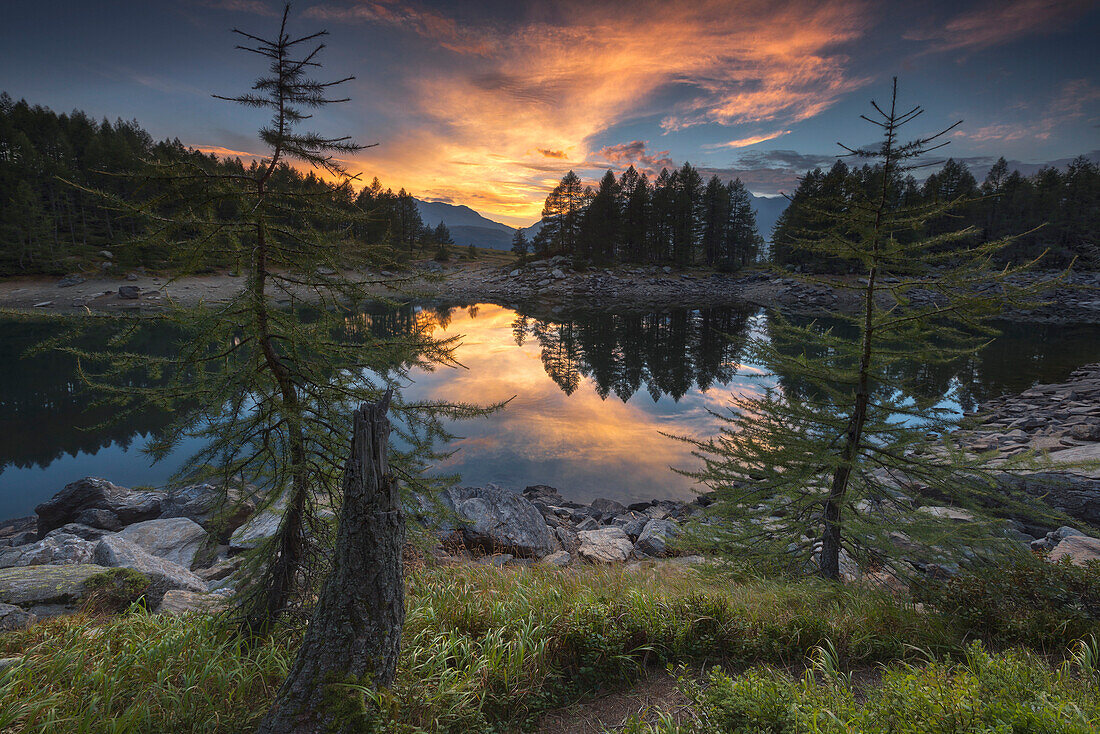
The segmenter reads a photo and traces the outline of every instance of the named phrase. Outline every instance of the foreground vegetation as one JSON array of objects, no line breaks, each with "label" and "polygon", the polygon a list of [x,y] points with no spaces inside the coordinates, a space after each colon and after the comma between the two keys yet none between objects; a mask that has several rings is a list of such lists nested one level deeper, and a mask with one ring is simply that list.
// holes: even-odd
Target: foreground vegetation
[{"label": "foreground vegetation", "polygon": [[[629,686],[649,669],[684,664],[691,714],[703,723],[668,723],[662,732],[697,724],[701,731],[811,731],[806,722],[817,721],[820,731],[1087,731],[1100,724],[1095,645],[1079,644],[1080,635],[1100,635],[1096,595],[1074,598],[1076,589],[1100,589],[1100,570],[1050,564],[1031,568],[1049,592],[1026,593],[1013,599],[1011,644],[1032,646],[1006,650],[982,611],[1003,607],[1005,587],[989,582],[1000,574],[961,580],[920,605],[902,603],[881,592],[815,582],[737,581],[717,571],[699,572],[667,566],[637,569],[500,569],[476,566],[426,568],[408,574],[408,612],[397,679],[390,692],[370,695],[370,710],[382,710],[380,731],[473,732],[535,730],[544,711]],[[0,731],[172,732],[183,731],[240,732],[254,728],[287,672],[299,637],[281,633],[251,649],[234,640],[216,618],[150,616],[136,607],[123,616],[58,618],[0,639],[0,657],[23,656],[23,662],[0,674]],[[919,728],[947,710],[957,712],[949,726]],[[867,689],[845,683],[848,675],[877,679]],[[975,611],[960,615],[961,599],[969,599]],[[986,648],[969,646],[973,637],[986,637]],[[997,729],[991,722],[1024,722]],[[339,692],[359,694],[352,683]],[[911,728],[881,725],[893,720]]]}]

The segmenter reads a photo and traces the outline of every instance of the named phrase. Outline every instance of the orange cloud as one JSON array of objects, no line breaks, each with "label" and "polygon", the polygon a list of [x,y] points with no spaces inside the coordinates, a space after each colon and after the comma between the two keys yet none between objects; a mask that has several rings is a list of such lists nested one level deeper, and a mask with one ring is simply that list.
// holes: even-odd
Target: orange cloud
[{"label": "orange cloud", "polygon": [[867,81],[847,71],[848,59],[836,48],[862,36],[870,11],[864,0],[825,0],[813,3],[777,0],[746,0],[733,9],[723,0],[701,0],[690,5],[652,1],[626,4],[567,2],[535,7],[535,19],[505,27],[495,23],[468,26],[438,12],[390,2],[369,2],[312,8],[308,14],[331,20],[396,25],[448,50],[407,78],[401,96],[409,121],[401,136],[363,154],[359,161],[365,172],[427,196],[454,198],[511,224],[526,224],[538,217],[546,191],[569,166],[550,166],[544,151],[570,151],[570,161],[588,161],[593,138],[628,117],[661,113],[655,106],[659,94],[673,90],[681,100],[664,115],[665,131],[706,123],[737,124],[764,121],[794,122],[812,117]]},{"label": "orange cloud", "polygon": [[711,149],[724,148],[730,148],[734,149],[746,147],[778,138],[791,132],[790,130],[783,130],[734,140],[724,143],[702,146],[705,148]]}]

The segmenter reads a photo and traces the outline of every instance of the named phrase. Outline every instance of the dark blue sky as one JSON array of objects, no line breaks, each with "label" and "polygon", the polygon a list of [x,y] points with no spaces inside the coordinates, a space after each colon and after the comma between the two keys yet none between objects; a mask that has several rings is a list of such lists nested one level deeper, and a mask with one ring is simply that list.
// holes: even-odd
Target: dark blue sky
[{"label": "dark blue sky", "polygon": [[[1099,4],[1090,0],[900,3],[836,0],[829,2],[522,2],[446,3],[333,0],[295,3],[292,28],[304,32],[328,28],[327,73],[359,77],[346,88],[353,102],[324,109],[315,127],[380,145],[358,154],[351,168],[425,197],[466,204],[510,225],[534,221],[547,189],[570,167],[588,177],[632,163],[652,171],[687,160],[728,177],[740,175],[757,194],[789,190],[806,167],[830,164],[838,141],[858,145],[873,140],[873,129],[858,119],[872,97],[882,100],[894,75],[899,75],[903,100],[928,108],[914,135],[964,119],[947,152],[970,161],[978,173],[998,155],[1027,164],[1047,163],[1100,149]],[[187,144],[214,150],[260,154],[255,132],[264,116],[209,97],[243,91],[263,68],[258,58],[234,50],[233,26],[261,35],[276,32],[280,5],[266,0],[178,0],[174,2],[70,2],[7,0],[0,25],[0,90],[63,111],[79,108],[97,116],[136,118],[157,137],[178,137]]]}]

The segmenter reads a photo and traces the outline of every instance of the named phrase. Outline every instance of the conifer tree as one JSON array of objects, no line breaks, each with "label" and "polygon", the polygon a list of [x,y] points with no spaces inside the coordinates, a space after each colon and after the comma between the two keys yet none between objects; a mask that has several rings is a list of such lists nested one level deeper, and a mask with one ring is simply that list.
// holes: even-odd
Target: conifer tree
[{"label": "conifer tree", "polygon": [[[836,316],[857,338],[847,339],[814,323],[798,325],[777,313],[769,314],[769,337],[750,340],[744,360],[764,367],[781,385],[735,398],[718,436],[702,440],[685,438],[703,461],[703,469],[688,473],[716,492],[713,512],[731,522],[706,528],[706,535],[740,558],[837,580],[850,560],[863,569],[887,569],[903,574],[931,563],[954,564],[962,547],[978,555],[996,545],[997,534],[985,519],[989,508],[1022,510],[1022,502],[997,484],[988,456],[969,454],[951,441],[957,417],[915,388],[897,365],[913,358],[932,365],[972,352],[992,333],[985,321],[1007,306],[1031,303],[1036,289],[1017,289],[1008,282],[1017,269],[998,270],[990,266],[1005,240],[944,250],[945,243],[970,242],[970,228],[921,239],[902,236],[963,203],[960,199],[904,206],[897,201],[900,175],[931,150],[946,131],[901,143],[898,130],[921,115],[921,108],[899,111],[895,79],[891,102],[867,119],[882,131],[881,145],[848,151],[853,158],[878,162],[877,190],[849,192],[843,199],[801,208],[809,225],[785,244],[814,258],[857,263],[860,280],[834,284],[855,290],[862,304],[857,314]],[[923,504],[950,504],[973,514],[975,521],[960,524],[919,508]],[[1016,456],[996,468],[1008,472],[1026,459]],[[915,299],[917,292],[931,292],[932,298]]]},{"label": "conifer tree", "polygon": [[756,259],[764,242],[757,229],[755,213],[752,207],[751,196],[738,177],[727,185],[726,193],[729,203],[729,219],[721,249],[723,254],[723,263],[731,266],[745,267]]},{"label": "conifer tree", "polygon": [[650,189],[646,174],[637,172],[632,165],[620,176],[619,207],[621,214],[621,234],[619,242],[619,259],[625,262],[643,262],[648,255],[648,247],[650,238],[649,225],[651,214]]},{"label": "conifer tree", "polygon": [[[347,450],[353,408],[377,400],[413,367],[449,362],[451,343],[432,339],[427,324],[411,323],[406,334],[381,338],[364,326],[358,308],[370,298],[366,283],[340,275],[348,238],[365,217],[356,215],[350,192],[307,175],[305,188],[286,162],[294,160],[322,170],[346,184],[350,177],[337,158],[363,148],[345,137],[332,138],[299,129],[311,110],[342,101],[329,93],[351,77],[328,82],[313,80],[324,32],[295,38],[288,34],[288,5],[277,38],[266,39],[236,30],[246,43],[240,47],[269,61],[269,73],[256,81],[251,92],[223,99],[272,113],[271,122],[258,133],[269,154],[245,171],[207,170],[188,161],[155,164],[138,182],[147,198],[136,202],[101,191],[95,193],[144,225],[131,247],[149,243],[188,254],[187,262],[200,265],[210,252],[221,252],[238,263],[246,282],[226,303],[174,308],[139,319],[161,323],[183,334],[174,355],[152,358],[127,350],[127,339],[139,331],[126,321],[106,353],[79,352],[86,377],[118,406],[120,416],[156,407],[174,410],[175,420],[149,447],[154,458],[164,458],[186,438],[197,439],[203,447],[184,464],[176,481],[212,478],[222,487],[226,511],[234,502],[228,490],[244,481],[260,488],[258,511],[276,517],[278,529],[251,552],[235,609],[240,631],[250,637],[268,634],[278,618],[308,608],[328,565],[332,513],[342,505],[338,480]],[[409,483],[423,483],[419,475],[437,453],[432,445],[448,436],[443,420],[477,413],[466,406],[429,403],[406,404],[397,389],[389,406],[402,447],[393,449],[391,467]],[[125,377],[136,368],[164,377],[137,388]],[[228,218],[215,215],[220,208],[237,214]]]},{"label": "conifer tree", "polygon": [[511,243],[510,251],[517,256],[521,264],[525,261],[529,251],[529,243],[522,229],[516,228]]},{"label": "conifer tree", "polygon": [[608,170],[602,178],[597,189],[585,209],[581,226],[580,246],[577,253],[580,258],[599,264],[609,263],[614,259],[621,230],[621,224],[619,194],[619,185],[612,171]]}]

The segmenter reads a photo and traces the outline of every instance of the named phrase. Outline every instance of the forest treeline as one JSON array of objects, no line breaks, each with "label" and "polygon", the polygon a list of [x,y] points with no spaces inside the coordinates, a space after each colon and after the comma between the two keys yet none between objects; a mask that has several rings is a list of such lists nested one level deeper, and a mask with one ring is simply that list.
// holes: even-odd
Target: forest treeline
[{"label": "forest treeline", "polygon": [[[170,268],[180,264],[183,255],[173,247],[146,243],[123,247],[151,224],[113,205],[96,191],[123,199],[155,196],[156,182],[143,177],[156,164],[186,164],[213,173],[242,173],[257,164],[203,153],[174,140],[157,141],[135,121],[98,121],[81,111],[63,114],[0,93],[0,274],[65,273],[97,266],[108,268]],[[529,243],[517,229],[514,250],[539,256],[568,255],[579,264],[640,263],[711,266],[730,271],[766,257],[748,192],[740,181],[704,180],[698,170],[686,163],[675,171],[663,170],[652,180],[632,167],[618,177],[609,170],[595,187],[587,186],[571,170],[546,198],[541,229]],[[1047,250],[1046,265],[1062,266],[1077,258],[1078,267],[1100,269],[1100,168],[1082,156],[1063,170],[1047,167],[1029,177],[1010,170],[1002,157],[980,184],[964,163],[951,160],[921,183],[911,176],[891,181],[890,193],[900,205],[971,197],[952,217],[927,222],[924,233],[933,235],[971,225],[974,241],[1019,234],[1000,256],[1009,259],[1032,258]],[[385,188],[377,178],[357,192],[351,185],[337,186],[284,165],[277,171],[275,185],[329,199],[329,203],[348,211],[354,223],[348,238],[349,256],[354,257],[362,244],[389,244],[389,252],[400,259],[429,249],[442,256],[453,242],[444,223],[424,223],[412,193]],[[770,258],[775,264],[807,270],[843,270],[843,266],[789,247],[797,236],[827,229],[826,213],[842,210],[857,191],[881,187],[881,171],[870,166],[850,167],[838,161],[830,170],[813,169],[804,176],[773,231]],[[231,267],[233,247],[210,248],[204,267]],[[223,204],[211,204],[212,215],[229,221],[236,215]]]},{"label": "forest treeline", "polygon": [[[980,185],[965,163],[948,159],[941,169],[920,183],[911,175],[892,177],[887,190],[896,206],[916,206],[955,201],[962,202],[949,215],[927,220],[923,225],[897,236],[915,238],[936,236],[970,227],[971,235],[950,245],[957,248],[1011,236],[1013,240],[995,256],[1002,264],[1027,261],[1045,254],[1041,265],[1063,267],[1076,260],[1077,268],[1100,270],[1100,166],[1083,156],[1073,159],[1064,172],[1049,166],[1028,177],[1011,170],[1003,157],[998,160]],[[802,177],[787,209],[781,215],[772,234],[771,259],[776,265],[819,272],[840,272],[846,269],[845,262],[832,258],[826,260],[814,253],[791,245],[801,238],[826,238],[834,221],[860,195],[874,201],[883,185],[881,166],[850,167],[840,160],[827,171],[816,168]]]},{"label": "forest treeline", "polygon": [[[157,142],[137,121],[99,121],[80,111],[63,114],[0,93],[0,274],[66,273],[98,263],[107,268],[170,267],[180,264],[183,254],[173,247],[140,242],[122,248],[118,245],[138,238],[152,222],[112,205],[110,196],[148,201],[157,195],[157,165],[188,165],[210,173],[225,174],[244,173],[249,167],[238,158],[221,158],[185,146],[177,139]],[[272,185],[325,199],[354,215],[348,253],[353,256],[358,242],[389,243],[397,256],[452,241],[444,224],[431,228],[422,221],[415,199],[405,190],[384,189],[377,178],[357,193],[350,185],[337,186],[283,164],[273,176]],[[231,242],[209,248],[205,267],[232,266]],[[237,216],[228,200],[210,203],[207,215],[231,221]]]},{"label": "forest treeline", "polygon": [[[734,270],[756,260],[764,243],[757,230],[750,194],[739,179],[724,184],[715,176],[706,182],[689,162],[672,172],[664,168],[650,185],[647,175],[631,166],[618,179],[609,169],[596,188],[585,187],[574,171],[569,171],[547,197],[542,214],[542,227],[530,243],[535,256],[567,255],[576,262],[600,265],[616,262],[635,263],[667,263],[679,266],[702,265]],[[515,250],[523,251],[524,243],[518,234]]]}]

